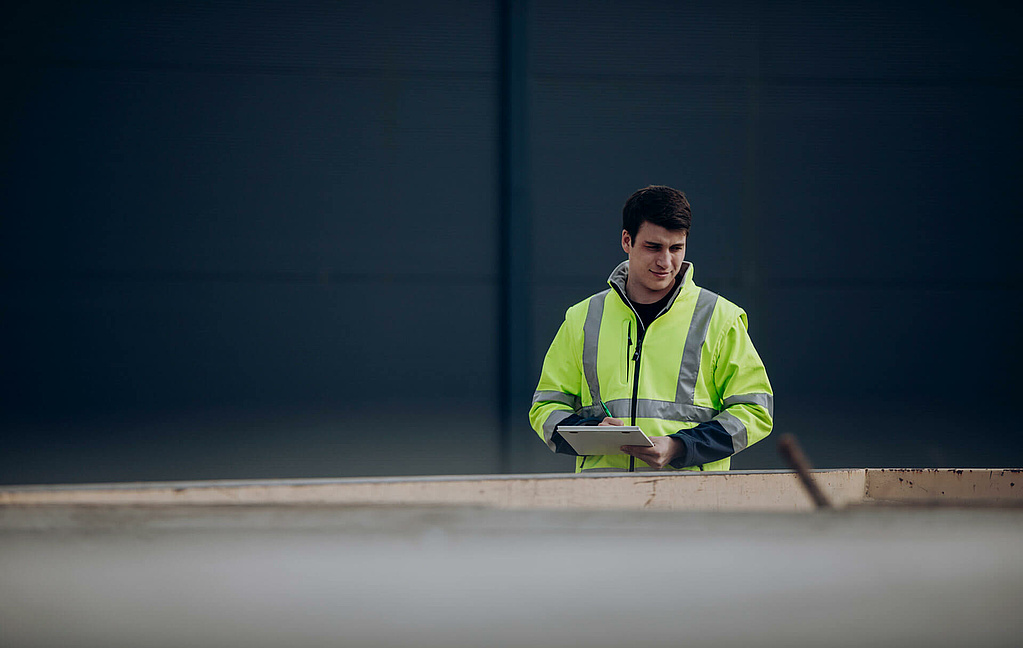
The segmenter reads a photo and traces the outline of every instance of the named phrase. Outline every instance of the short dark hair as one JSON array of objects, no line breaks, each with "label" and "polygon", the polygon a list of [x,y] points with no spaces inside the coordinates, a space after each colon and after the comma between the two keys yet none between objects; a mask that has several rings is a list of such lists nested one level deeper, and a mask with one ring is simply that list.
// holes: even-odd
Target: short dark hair
[{"label": "short dark hair", "polygon": [[666,186],[654,185],[639,190],[630,196],[623,208],[623,228],[633,240],[644,220],[673,231],[684,230],[687,234],[691,225],[691,207],[684,193],[680,191]]}]

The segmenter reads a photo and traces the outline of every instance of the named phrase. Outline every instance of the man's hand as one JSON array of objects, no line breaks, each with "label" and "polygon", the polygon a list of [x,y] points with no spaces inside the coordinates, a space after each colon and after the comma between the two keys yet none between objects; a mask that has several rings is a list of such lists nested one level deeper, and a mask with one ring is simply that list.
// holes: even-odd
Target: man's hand
[{"label": "man's hand", "polygon": [[602,426],[623,426],[626,424],[620,419],[616,418],[606,417],[597,425]]},{"label": "man's hand", "polygon": [[662,437],[650,437],[653,443],[653,447],[639,446],[620,446],[623,452],[643,461],[653,468],[661,469],[684,452],[685,447],[683,443],[676,438],[666,436]]}]

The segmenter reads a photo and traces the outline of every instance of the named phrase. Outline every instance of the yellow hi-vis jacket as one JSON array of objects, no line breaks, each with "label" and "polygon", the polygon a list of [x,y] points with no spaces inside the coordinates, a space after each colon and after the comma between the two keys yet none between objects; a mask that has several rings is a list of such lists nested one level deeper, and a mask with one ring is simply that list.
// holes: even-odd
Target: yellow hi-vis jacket
[{"label": "yellow hi-vis jacket", "polygon": [[[740,307],[693,283],[693,265],[686,262],[675,295],[646,331],[626,295],[627,260],[614,269],[608,280],[611,287],[569,308],[546,356],[529,415],[531,425],[553,451],[556,425],[573,415],[583,418],[603,418],[602,399],[613,416],[640,427],[647,436],[674,435],[686,445],[686,454],[664,469],[728,470],[731,455],[769,435],[773,424],[773,393],[763,364],[747,332],[747,315]],[[577,456],[576,471],[598,470],[654,470],[644,462],[625,455]]]}]

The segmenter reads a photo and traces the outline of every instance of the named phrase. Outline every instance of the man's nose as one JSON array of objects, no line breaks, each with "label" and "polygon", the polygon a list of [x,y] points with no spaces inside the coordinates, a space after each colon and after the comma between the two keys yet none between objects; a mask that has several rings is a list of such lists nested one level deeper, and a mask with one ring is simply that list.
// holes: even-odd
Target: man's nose
[{"label": "man's nose", "polygon": [[671,254],[667,252],[663,252],[658,255],[657,261],[660,266],[666,268],[670,267],[671,263]]}]

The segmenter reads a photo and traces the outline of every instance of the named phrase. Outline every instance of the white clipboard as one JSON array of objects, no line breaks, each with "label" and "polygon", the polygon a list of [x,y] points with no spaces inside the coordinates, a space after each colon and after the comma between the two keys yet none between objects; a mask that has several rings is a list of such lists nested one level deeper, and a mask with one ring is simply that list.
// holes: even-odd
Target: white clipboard
[{"label": "white clipboard", "polygon": [[631,445],[652,447],[654,443],[636,426],[559,426],[557,430],[579,455],[618,455],[625,454],[620,450],[620,446]]}]

